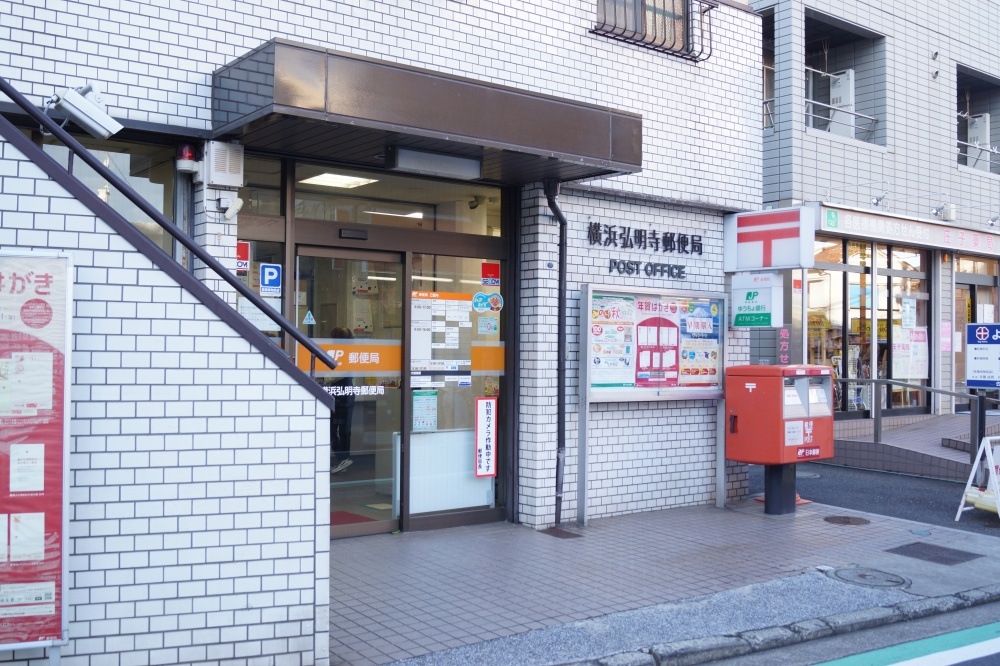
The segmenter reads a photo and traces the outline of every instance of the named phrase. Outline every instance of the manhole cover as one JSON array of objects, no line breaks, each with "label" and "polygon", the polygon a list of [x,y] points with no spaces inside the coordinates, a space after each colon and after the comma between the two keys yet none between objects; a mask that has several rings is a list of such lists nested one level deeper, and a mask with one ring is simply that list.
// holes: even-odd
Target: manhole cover
[{"label": "manhole cover", "polygon": [[888,588],[908,586],[911,582],[902,576],[868,568],[843,568],[830,571],[828,575],[840,581],[856,585],[879,588]]},{"label": "manhole cover", "polygon": [[559,538],[565,539],[582,537],[583,535],[575,533],[556,527],[552,527],[541,531],[545,534]]},{"label": "manhole cover", "polygon": [[887,550],[886,552],[901,555],[935,563],[951,566],[982,557],[983,555],[967,551],[949,548],[921,542],[915,542]]},{"label": "manhole cover", "polygon": [[824,518],[826,522],[839,525],[866,525],[871,522],[867,519],[851,516],[829,516]]}]

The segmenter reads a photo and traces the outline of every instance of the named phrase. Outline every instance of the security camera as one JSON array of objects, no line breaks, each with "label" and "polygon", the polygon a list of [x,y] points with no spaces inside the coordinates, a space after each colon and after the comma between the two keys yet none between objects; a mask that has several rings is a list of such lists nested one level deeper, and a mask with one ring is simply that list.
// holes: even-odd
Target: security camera
[{"label": "security camera", "polygon": [[106,113],[102,97],[89,85],[74,89],[68,89],[62,93],[53,95],[47,102],[95,138],[105,139],[122,130],[123,126]]},{"label": "security camera", "polygon": [[480,205],[485,202],[485,197],[481,196],[476,196],[471,200],[470,200],[468,204],[470,209],[474,210]]},{"label": "security camera", "polygon": [[228,221],[235,217],[242,208],[244,204],[244,200],[240,198],[231,199],[227,197],[221,197],[216,202],[217,212],[224,212],[224,219]]}]

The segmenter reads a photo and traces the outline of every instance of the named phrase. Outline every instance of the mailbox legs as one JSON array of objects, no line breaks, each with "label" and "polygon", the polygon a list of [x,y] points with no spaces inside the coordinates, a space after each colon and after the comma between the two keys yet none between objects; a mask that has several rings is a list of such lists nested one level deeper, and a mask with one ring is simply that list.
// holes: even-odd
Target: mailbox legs
[{"label": "mailbox legs", "polygon": [[780,515],[794,513],[796,508],[795,464],[764,465],[764,494],[765,514]]}]

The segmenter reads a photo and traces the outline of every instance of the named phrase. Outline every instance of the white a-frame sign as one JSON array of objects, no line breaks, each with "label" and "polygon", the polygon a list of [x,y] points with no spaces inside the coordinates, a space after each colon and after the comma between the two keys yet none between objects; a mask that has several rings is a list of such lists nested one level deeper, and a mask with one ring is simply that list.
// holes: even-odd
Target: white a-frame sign
[{"label": "white a-frame sign", "polygon": [[[972,509],[979,509],[999,514],[998,509],[1000,505],[1000,488],[997,478],[1000,473],[994,461],[993,448],[1000,444],[1000,437],[984,437],[981,442],[967,482],[955,520],[959,520],[962,513]],[[974,486],[975,476],[985,458],[988,481],[985,488]]]}]

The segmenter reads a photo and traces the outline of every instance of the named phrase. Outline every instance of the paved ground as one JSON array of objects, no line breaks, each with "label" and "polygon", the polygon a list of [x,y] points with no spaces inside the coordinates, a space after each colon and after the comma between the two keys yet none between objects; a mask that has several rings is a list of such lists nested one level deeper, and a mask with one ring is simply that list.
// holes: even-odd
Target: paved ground
[{"label": "paved ground", "polygon": [[[562,525],[578,538],[560,538],[519,526],[500,524],[339,540],[332,543],[331,663],[362,666],[408,660],[415,666],[455,664],[554,664],[579,662],[619,653],[616,664],[654,663],[640,648],[701,650],[722,644],[763,647],[790,632],[810,637],[943,610],[968,603],[1000,600],[1000,586],[982,587],[1000,579],[1000,542],[994,537],[814,503],[783,516],[765,515],[762,504],[753,501],[727,508],[693,507],[594,520],[587,528]],[[887,551],[912,544],[923,558],[966,553],[976,559],[947,564]],[[750,631],[738,639],[717,637]],[[936,546],[955,550],[931,552]]]}]

